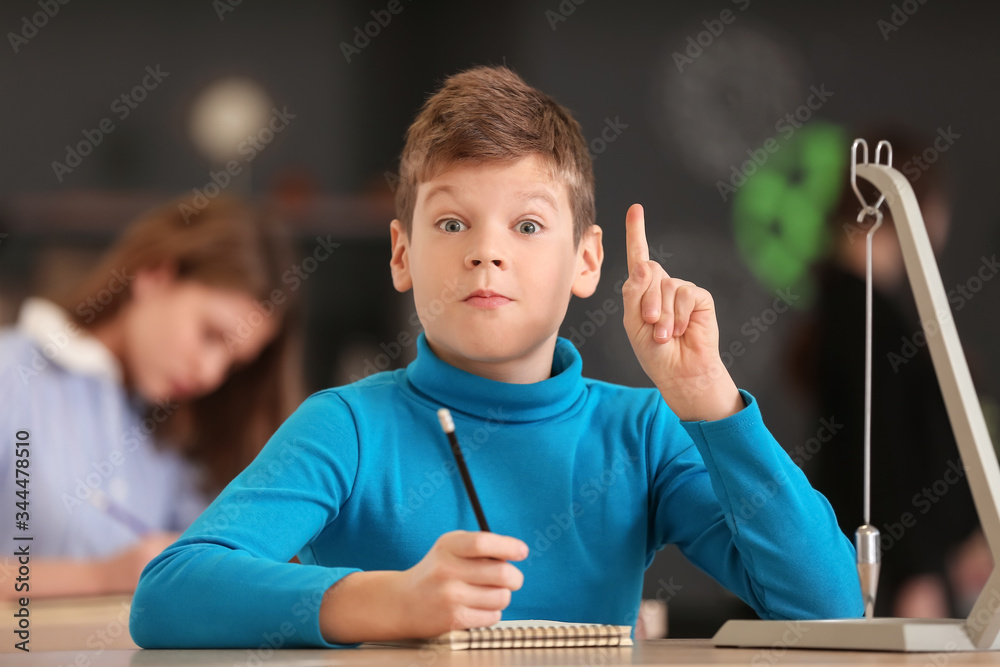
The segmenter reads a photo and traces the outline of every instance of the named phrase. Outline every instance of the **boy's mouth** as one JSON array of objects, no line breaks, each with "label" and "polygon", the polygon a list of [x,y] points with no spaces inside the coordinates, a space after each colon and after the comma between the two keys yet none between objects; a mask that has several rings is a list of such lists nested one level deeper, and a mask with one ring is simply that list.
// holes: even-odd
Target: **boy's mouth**
[{"label": "boy's mouth", "polygon": [[493,309],[498,308],[512,301],[511,299],[501,294],[488,290],[476,290],[471,292],[464,302],[474,307],[486,309]]}]

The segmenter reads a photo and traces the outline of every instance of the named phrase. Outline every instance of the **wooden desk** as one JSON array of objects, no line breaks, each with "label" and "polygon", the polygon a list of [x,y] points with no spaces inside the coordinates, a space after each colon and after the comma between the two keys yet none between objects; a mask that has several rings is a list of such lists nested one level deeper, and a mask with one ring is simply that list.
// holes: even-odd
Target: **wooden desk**
[{"label": "wooden desk", "polygon": [[[123,667],[127,666],[176,667],[180,665],[270,667],[370,666],[375,667],[476,667],[541,665],[583,665],[595,667],[606,665],[751,665],[755,667],[786,667],[796,665],[838,665],[842,664],[909,665],[940,667],[967,664],[1000,664],[1000,652],[907,654],[828,651],[712,648],[707,640],[672,639],[645,641],[634,647],[618,648],[524,649],[454,651],[366,646],[356,649],[249,650],[137,650],[126,631],[130,596],[31,601],[30,654],[13,649],[15,639],[8,621],[1,623],[0,666],[84,667]],[[14,606],[0,603],[0,615],[9,620]]]},{"label": "wooden desk", "polygon": [[[33,653],[37,651],[65,651],[69,649],[87,649],[82,652],[89,656],[100,650],[137,648],[131,639],[127,629],[131,595],[117,596],[50,599],[32,599],[29,606],[30,630],[30,641],[28,645]],[[15,627],[13,613],[17,608],[12,602],[0,603],[0,639],[0,654],[13,653],[24,654],[14,648],[14,642],[19,641],[13,633]],[[4,655],[0,657],[0,665],[8,665],[9,656]]]},{"label": "wooden desk", "polygon": [[253,651],[249,650],[110,650],[97,655],[91,651],[43,652],[4,657],[1,661],[5,666],[84,667],[176,667],[180,665],[202,666],[297,667],[351,666],[372,667],[429,667],[433,666],[478,667],[542,665],[721,665],[765,667],[790,667],[798,665],[912,665],[936,667],[969,664],[1000,664],[1000,653],[908,654],[789,650],[779,654],[753,649],[712,648],[706,640],[666,639],[649,641],[627,648],[521,649],[455,651],[377,647],[363,647],[358,649]]}]

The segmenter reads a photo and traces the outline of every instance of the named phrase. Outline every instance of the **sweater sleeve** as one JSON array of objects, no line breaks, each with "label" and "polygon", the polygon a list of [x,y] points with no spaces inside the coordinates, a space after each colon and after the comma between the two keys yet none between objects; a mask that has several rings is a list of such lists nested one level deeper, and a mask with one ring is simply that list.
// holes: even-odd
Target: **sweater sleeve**
[{"label": "sweater sleeve", "polygon": [[277,430],[254,461],[232,481],[180,538],[147,565],[141,576],[131,607],[130,630],[133,640],[144,648],[262,648],[313,646],[334,647],[320,635],[319,610],[325,590],[357,568],[335,568],[288,562],[336,517],[351,493],[358,468],[358,435],[351,411],[338,394],[326,391],[312,396]]},{"label": "sweater sleeve", "polygon": [[[764,426],[755,398],[741,389],[747,407],[738,413],[719,421],[680,422],[661,399],[650,430],[651,517],[655,550],[674,542],[692,562],[750,605],[761,618],[784,620],[860,617],[863,609],[853,547],[841,531],[829,502],[812,486]],[[672,451],[666,445],[671,442],[680,445]]]}]

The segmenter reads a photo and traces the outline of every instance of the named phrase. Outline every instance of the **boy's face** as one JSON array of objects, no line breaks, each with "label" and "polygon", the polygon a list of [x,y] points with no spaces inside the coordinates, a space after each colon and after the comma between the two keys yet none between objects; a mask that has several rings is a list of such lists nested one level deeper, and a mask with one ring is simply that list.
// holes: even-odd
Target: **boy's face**
[{"label": "boy's face", "polygon": [[[537,381],[549,375],[555,341],[572,293],[585,298],[596,290],[603,254],[600,229],[594,224],[574,249],[572,213],[566,184],[550,177],[546,162],[534,154],[515,163],[452,167],[418,187],[411,231],[407,238],[399,219],[391,223],[393,254],[391,264],[395,286],[400,292],[413,288],[416,309],[432,350],[448,363],[484,376],[523,382]],[[525,375],[525,364],[532,369]]]}]

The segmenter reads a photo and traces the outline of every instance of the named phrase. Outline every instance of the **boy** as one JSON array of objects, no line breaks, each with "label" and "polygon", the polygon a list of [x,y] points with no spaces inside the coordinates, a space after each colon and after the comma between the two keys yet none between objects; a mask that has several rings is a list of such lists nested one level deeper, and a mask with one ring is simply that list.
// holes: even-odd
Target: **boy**
[{"label": "boy", "polygon": [[[645,569],[662,546],[674,542],[693,561],[768,618],[860,617],[862,606],[853,553],[827,501],[812,488],[763,425],[754,397],[737,389],[721,362],[713,301],[706,291],[669,275],[648,257],[641,206],[632,206],[626,218],[629,277],[623,288],[624,323],[635,353],[658,390],[627,388],[582,378],[578,351],[557,333],[572,294],[585,299],[596,290],[603,258],[602,231],[594,222],[592,166],[579,125],[564,109],[505,68],[481,67],[453,76],[429,99],[407,134],[391,237],[394,287],[412,291],[424,332],[417,339],[417,359],[406,368],[312,395],[274,435],[256,461],[229,486],[184,535],[146,568],[135,596],[130,627],[135,642],[146,647],[346,646],[369,640],[432,636],[456,628],[490,625],[502,618],[633,624]],[[480,531],[436,414],[438,407],[449,408],[492,533]]]}]

